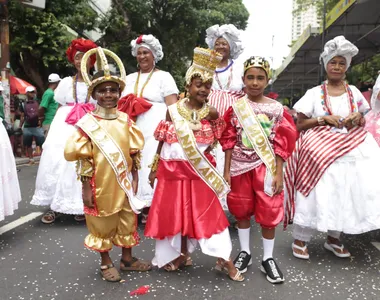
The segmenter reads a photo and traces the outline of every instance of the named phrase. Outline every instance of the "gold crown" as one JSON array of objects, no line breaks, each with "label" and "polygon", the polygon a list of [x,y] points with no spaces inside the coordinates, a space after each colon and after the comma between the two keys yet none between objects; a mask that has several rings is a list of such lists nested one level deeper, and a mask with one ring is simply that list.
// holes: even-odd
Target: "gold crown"
[{"label": "gold crown", "polygon": [[222,60],[223,56],[214,50],[206,49],[197,47],[194,50],[193,62],[186,74],[186,84],[190,84],[193,77],[197,76],[201,77],[203,82],[212,81],[214,73],[216,68],[220,62]]},{"label": "gold crown", "polygon": [[270,72],[270,65],[268,61],[264,58],[259,56],[253,56],[251,57],[245,61],[244,66],[244,72],[251,68],[262,68],[266,73],[269,78]]},{"label": "gold crown", "polygon": [[[107,49],[105,49],[98,47],[90,50],[85,53],[82,59],[81,64],[81,72],[84,80],[88,87],[88,98],[91,96],[92,92],[96,86],[104,82],[112,81],[118,83],[121,91],[125,88],[125,84],[126,72],[123,64],[120,58],[113,52]],[[88,73],[87,66],[87,61],[93,54],[97,54],[97,71],[104,70],[104,76],[98,78],[92,81]],[[120,72],[120,77],[111,75],[110,68],[106,56],[112,57],[119,68]]]}]

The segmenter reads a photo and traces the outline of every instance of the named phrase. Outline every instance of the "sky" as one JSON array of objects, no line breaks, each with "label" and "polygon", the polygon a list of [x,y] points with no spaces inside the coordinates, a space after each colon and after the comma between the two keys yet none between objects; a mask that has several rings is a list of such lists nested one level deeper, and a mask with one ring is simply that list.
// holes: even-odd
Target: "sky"
[{"label": "sky", "polygon": [[[276,69],[281,66],[284,57],[288,56],[290,49],[288,46],[291,42],[292,3],[292,0],[242,0],[250,14],[247,27],[243,35],[243,41],[245,48],[243,54],[239,57],[238,61],[243,61],[251,56],[255,55],[264,56],[271,62],[271,58],[273,57],[273,68]],[[273,39],[273,48],[272,45],[272,37]]]}]

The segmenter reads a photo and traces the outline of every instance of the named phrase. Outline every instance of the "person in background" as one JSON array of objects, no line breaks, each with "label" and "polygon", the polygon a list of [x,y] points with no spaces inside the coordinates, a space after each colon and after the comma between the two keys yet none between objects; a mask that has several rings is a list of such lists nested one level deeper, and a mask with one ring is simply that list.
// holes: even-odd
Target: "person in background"
[{"label": "person in background", "polygon": [[26,89],[26,94],[27,98],[25,102],[19,107],[21,114],[20,128],[23,128],[23,143],[27,150],[27,154],[29,158],[29,163],[30,165],[34,164],[33,151],[32,144],[34,138],[37,146],[41,147],[45,140],[45,139],[41,125],[41,120],[39,119],[38,110],[39,104],[36,98],[36,89],[32,86],[28,86]]},{"label": "person in background", "polygon": [[52,122],[58,108],[58,103],[54,99],[54,92],[58,85],[61,80],[60,75],[53,73],[48,76],[48,88],[43,94],[39,109],[39,115],[42,120],[42,125],[44,133],[45,138],[46,138]]},{"label": "person in background", "polygon": [[4,117],[4,100],[2,94],[3,90],[4,92],[4,88],[0,83],[0,118],[4,119],[5,115]]}]

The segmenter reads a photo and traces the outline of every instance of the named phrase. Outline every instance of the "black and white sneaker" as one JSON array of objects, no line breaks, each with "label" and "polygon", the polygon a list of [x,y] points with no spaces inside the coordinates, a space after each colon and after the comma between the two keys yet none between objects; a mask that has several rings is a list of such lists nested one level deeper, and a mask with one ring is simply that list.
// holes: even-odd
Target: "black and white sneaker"
[{"label": "black and white sneaker", "polygon": [[281,271],[276,263],[273,258],[270,258],[265,261],[262,261],[261,271],[268,276],[266,276],[266,277],[268,281],[274,284],[280,283],[284,282],[284,277]]},{"label": "black and white sneaker", "polygon": [[235,267],[241,272],[239,273],[244,273],[247,271],[247,267],[253,264],[252,263],[251,255],[249,254],[245,251],[241,251],[237,257],[235,258],[234,263]]}]

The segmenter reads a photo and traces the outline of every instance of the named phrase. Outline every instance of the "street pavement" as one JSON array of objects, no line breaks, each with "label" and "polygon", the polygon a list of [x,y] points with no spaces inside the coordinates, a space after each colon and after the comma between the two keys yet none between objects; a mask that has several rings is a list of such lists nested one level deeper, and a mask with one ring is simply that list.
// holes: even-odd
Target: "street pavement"
[{"label": "street pavement", "polygon": [[[33,193],[38,164],[34,166],[20,166],[19,176],[23,199],[15,215],[7,217],[0,224],[0,233],[17,225],[18,226],[0,235],[0,300],[17,299],[48,299],[52,300],[109,299],[132,299],[129,293],[142,286],[148,285],[150,289],[148,293],[137,297],[141,299],[233,299],[293,300],[304,299],[348,300],[359,299],[363,300],[380,299],[380,250],[374,246],[380,247],[380,230],[357,236],[343,236],[344,241],[353,255],[350,259],[339,259],[323,248],[324,234],[317,234],[309,246],[311,261],[304,261],[294,258],[291,253],[291,230],[283,233],[282,228],[278,228],[274,255],[286,278],[286,283],[279,285],[271,285],[259,270],[262,252],[259,227],[255,225],[251,231],[253,264],[248,270],[245,282],[241,283],[233,282],[213,269],[216,259],[204,255],[198,250],[192,256],[195,265],[179,272],[171,273],[156,269],[147,273],[122,273],[123,283],[109,283],[101,279],[99,272],[99,264],[98,255],[84,248],[83,240],[87,233],[85,224],[75,222],[71,216],[65,216],[52,225],[43,225],[37,213],[43,213],[47,208],[36,207],[29,204]],[[143,226],[138,229],[142,237],[141,245],[134,249],[134,255],[149,261],[154,256],[154,242],[143,237]],[[234,247],[234,257],[238,251],[237,231],[230,229]],[[115,248],[111,253],[116,265],[120,257],[120,248]]]}]

